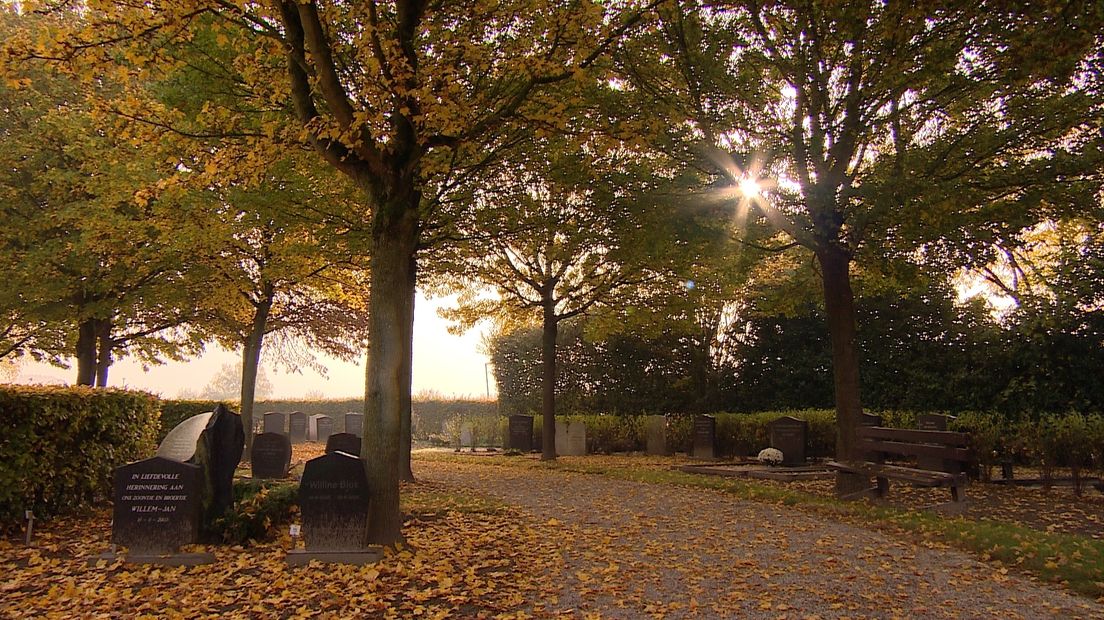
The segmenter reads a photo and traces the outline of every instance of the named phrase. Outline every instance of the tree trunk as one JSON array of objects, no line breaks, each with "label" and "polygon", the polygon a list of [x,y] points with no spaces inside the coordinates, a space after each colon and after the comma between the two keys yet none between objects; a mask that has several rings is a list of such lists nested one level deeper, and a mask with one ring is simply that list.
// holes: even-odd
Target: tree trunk
[{"label": "tree trunk", "polygon": [[255,304],[255,311],[250,334],[243,344],[242,355],[242,367],[240,401],[240,411],[243,428],[245,429],[245,448],[242,456],[245,461],[251,461],[251,453],[254,423],[253,418],[256,384],[259,368],[259,364],[268,317],[272,303],[272,285],[266,285],[264,290],[266,294],[262,302]]},{"label": "tree trunk", "polygon": [[[411,343],[403,360],[404,366],[404,373],[403,384],[408,392],[403,401],[403,409],[401,423],[400,457],[399,468],[400,480],[411,482],[415,481],[411,464],[412,434],[412,399],[410,392],[412,381],[413,348]],[[417,268],[415,259],[412,255],[409,270],[410,277],[408,305],[407,327],[412,338],[414,323],[414,309],[416,300]]]},{"label": "tree trunk", "polygon": [[555,435],[555,395],[556,373],[556,348],[558,332],[558,318],[555,313],[555,303],[546,295],[543,312],[542,349],[542,415],[543,419],[542,442],[542,453],[541,460],[554,460],[556,456]]},{"label": "tree trunk", "polygon": [[402,541],[402,521],[399,503],[400,458],[402,451],[404,411],[410,411],[410,372],[408,368],[412,353],[412,323],[415,255],[418,239],[418,195],[412,189],[407,196],[377,203],[372,230],[373,242],[370,259],[369,338],[370,353],[366,372],[365,423],[362,451],[368,463],[369,488],[372,494],[369,519],[369,540],[375,544],[392,545]]},{"label": "tree trunk", "polygon": [[[849,274],[850,256],[843,250],[833,247],[816,250],[816,255],[821,268],[825,305],[832,351],[832,360],[837,421],[837,435],[836,458],[844,460],[857,458],[855,435],[861,414],[859,363],[856,336],[856,314]],[[860,476],[841,474],[837,476],[837,492],[844,494],[859,490],[864,483]]]},{"label": "tree trunk", "polygon": [[114,343],[111,337],[112,326],[111,321],[105,320],[100,320],[95,322],[96,324],[95,329],[98,341],[97,345],[98,357],[96,363],[96,372],[95,385],[98,387],[107,387],[109,369],[113,362],[112,353]]},{"label": "tree trunk", "polygon": [[97,348],[96,346],[97,336],[95,319],[87,319],[78,324],[78,336],[76,348],[77,366],[77,372],[76,385],[92,386],[95,384]]}]

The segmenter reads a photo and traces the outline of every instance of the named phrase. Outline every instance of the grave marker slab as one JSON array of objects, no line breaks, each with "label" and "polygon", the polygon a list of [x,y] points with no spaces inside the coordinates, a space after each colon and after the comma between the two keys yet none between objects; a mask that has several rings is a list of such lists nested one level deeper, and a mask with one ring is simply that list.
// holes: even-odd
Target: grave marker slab
[{"label": "grave marker slab", "polygon": [[788,416],[784,416],[768,423],[770,446],[782,452],[783,456],[782,465],[787,466],[801,466],[805,464],[806,458],[806,446],[808,431],[808,422],[803,420]]},{"label": "grave marker slab", "polygon": [[305,413],[301,412],[292,412],[288,417],[289,433],[291,441],[294,444],[306,442],[307,437],[307,417]]},{"label": "grave marker slab", "polygon": [[114,498],[112,532],[112,542],[128,548],[127,562],[154,562],[173,565],[190,565],[213,561],[211,554],[188,554],[172,557],[180,546],[198,542],[201,511],[202,478],[200,466],[155,456],[151,458],[119,467],[114,472]]},{"label": "grave marker slab", "polygon": [[586,443],[586,426],[584,422],[580,421],[568,422],[567,433],[566,450],[565,454],[571,456],[583,456],[587,454]]},{"label": "grave marker slab", "polygon": [[508,438],[507,449],[515,449],[524,452],[530,452],[533,448],[533,420],[532,416],[522,415],[509,415]]},{"label": "grave marker slab", "polygon": [[288,434],[287,425],[287,414],[278,412],[268,412],[263,414],[263,433],[271,433]]},{"label": "grave marker slab", "polygon": [[470,425],[465,425],[461,427],[460,436],[460,448],[474,448],[473,433],[472,429]]},{"label": "grave marker slab", "polygon": [[299,490],[299,501],[302,518],[302,528],[305,550],[296,550],[289,553],[287,560],[290,565],[302,565],[314,558],[326,562],[351,563],[364,563],[377,561],[382,555],[380,549],[368,544],[368,512],[370,499],[365,461],[337,451],[307,461]]},{"label": "grave marker slab", "polygon": [[708,415],[695,415],[693,421],[693,431],[692,454],[693,458],[698,458],[711,459],[716,458],[716,421],[714,416]]},{"label": "grave marker slab", "polygon": [[157,449],[156,456],[181,463],[190,462],[194,459],[198,440],[215,413],[209,412],[193,416],[181,422],[166,435]]},{"label": "grave marker slab", "polygon": [[670,455],[674,453],[670,448],[667,439],[667,420],[666,416],[658,415],[647,416],[646,427],[646,453],[650,455]]},{"label": "grave marker slab", "polygon": [[567,455],[567,434],[568,422],[561,420],[555,420],[555,446],[557,455]]},{"label": "grave marker slab", "polygon": [[240,415],[220,403],[212,414],[198,440],[194,462],[201,466],[211,495],[204,497],[204,524],[209,526],[233,504],[233,477],[244,451],[244,431]]},{"label": "grave marker slab", "polygon": [[327,441],[325,450],[327,453],[339,451],[359,457],[361,453],[362,442],[360,437],[350,433],[336,433],[329,436]]},{"label": "grave marker slab", "polygon": [[334,427],[333,419],[329,416],[322,414],[317,414],[309,416],[308,439],[312,441],[322,442],[326,442],[333,433]]},{"label": "grave marker slab", "polygon": [[363,437],[363,413],[349,412],[344,414],[344,432],[355,435],[358,437]]},{"label": "grave marker slab", "polygon": [[290,438],[285,433],[267,432],[255,436],[253,441],[251,466],[253,478],[260,479],[282,479],[288,476],[292,453]]}]

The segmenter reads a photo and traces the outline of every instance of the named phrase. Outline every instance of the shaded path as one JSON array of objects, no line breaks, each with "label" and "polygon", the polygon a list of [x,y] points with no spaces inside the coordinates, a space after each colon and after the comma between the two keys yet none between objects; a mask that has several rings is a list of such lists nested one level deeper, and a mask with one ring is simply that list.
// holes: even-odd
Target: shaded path
[{"label": "shaded path", "polygon": [[936,544],[907,541],[791,508],[748,502],[715,491],[630,482],[581,474],[470,464],[415,462],[418,477],[464,492],[489,496],[528,512],[546,527],[549,536],[561,536],[567,576],[561,595],[550,607],[575,617],[599,611],[601,617],[802,618],[1104,618],[1104,606]]}]

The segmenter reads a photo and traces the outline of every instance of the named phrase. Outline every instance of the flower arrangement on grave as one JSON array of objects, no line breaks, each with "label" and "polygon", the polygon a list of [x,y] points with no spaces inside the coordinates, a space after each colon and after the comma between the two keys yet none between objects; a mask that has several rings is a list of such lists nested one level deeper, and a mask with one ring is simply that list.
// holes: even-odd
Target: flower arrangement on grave
[{"label": "flower arrangement on grave", "polygon": [[783,460],[784,455],[780,450],[773,448],[767,448],[760,451],[757,458],[760,462],[769,465],[779,465]]}]

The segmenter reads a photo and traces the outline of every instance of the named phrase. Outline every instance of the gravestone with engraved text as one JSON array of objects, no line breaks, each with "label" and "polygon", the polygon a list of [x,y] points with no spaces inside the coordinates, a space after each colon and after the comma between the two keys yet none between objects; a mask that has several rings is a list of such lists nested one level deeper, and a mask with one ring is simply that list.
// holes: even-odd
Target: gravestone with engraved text
[{"label": "gravestone with engraved text", "polygon": [[262,479],[282,479],[287,477],[290,466],[292,451],[289,437],[285,433],[267,432],[255,436],[253,441],[251,465],[253,478]]},{"label": "gravestone with engraved text", "polygon": [[782,465],[787,466],[804,466],[806,459],[806,447],[808,431],[808,422],[803,420],[788,416],[784,416],[768,423],[768,427],[770,446],[782,452],[783,456]]},{"label": "gravestone with engraved text", "polygon": [[696,415],[693,419],[692,457],[697,458],[711,459],[716,458],[716,421],[714,416],[706,415]]},{"label": "gravestone with engraved text", "polygon": [[292,444],[302,443],[307,440],[307,415],[302,412],[291,412],[288,417],[289,434]]},{"label": "gravestone with engraved text", "polygon": [[202,502],[202,480],[199,466],[155,456],[151,458],[119,467],[114,472],[114,498],[112,532],[112,542],[128,548],[132,555],[174,553],[180,546],[198,542]]}]

